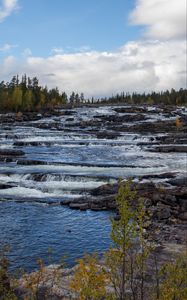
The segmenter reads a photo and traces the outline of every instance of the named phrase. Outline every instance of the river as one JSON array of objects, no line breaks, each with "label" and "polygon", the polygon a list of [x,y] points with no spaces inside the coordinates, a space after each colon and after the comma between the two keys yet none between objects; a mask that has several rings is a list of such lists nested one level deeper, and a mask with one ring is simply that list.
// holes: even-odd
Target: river
[{"label": "river", "polygon": [[[146,144],[167,133],[143,133],[119,131],[113,130],[111,123],[103,122],[101,118],[118,115],[124,118],[123,126],[130,126],[143,122],[149,124],[156,121],[175,120],[177,114],[166,115],[159,109],[156,113],[152,107],[148,114],[142,114],[146,117],[139,121],[126,122],[125,117],[128,113],[118,113],[114,107],[108,106],[104,107],[90,107],[76,108],[70,111],[66,110],[61,116],[51,116],[32,121],[2,124],[0,130],[0,149],[20,149],[26,153],[22,156],[0,162],[0,183],[8,186],[0,190],[0,243],[1,247],[6,244],[10,245],[10,251],[9,255],[13,269],[24,267],[28,272],[36,267],[36,259],[41,258],[48,264],[48,256],[52,256],[50,262],[58,262],[64,255],[68,265],[73,265],[76,259],[82,256],[86,252],[91,253],[95,251],[102,253],[110,246],[110,222],[109,217],[114,213],[109,211],[98,212],[73,210],[59,204],[65,199],[81,197],[83,195],[89,197],[89,191],[104,184],[117,182],[118,178],[138,177],[149,174],[155,174],[167,172],[177,172],[182,173],[186,171],[185,161],[186,153],[156,153],[149,151],[149,147],[142,147],[142,143]],[[98,136],[98,133],[110,132],[111,137]],[[97,120],[95,127],[90,121]],[[51,247],[52,252],[48,253]]]}]

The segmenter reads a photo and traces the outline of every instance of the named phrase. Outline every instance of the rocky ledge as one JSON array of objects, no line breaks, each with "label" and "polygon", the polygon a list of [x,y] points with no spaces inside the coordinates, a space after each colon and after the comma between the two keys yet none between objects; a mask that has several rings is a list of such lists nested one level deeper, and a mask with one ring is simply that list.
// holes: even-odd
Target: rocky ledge
[{"label": "rocky ledge", "polygon": [[[183,222],[187,221],[187,189],[186,185],[187,181],[187,177],[183,177],[179,178],[170,178],[167,183],[161,184],[163,183],[157,184],[150,181],[146,182],[132,183],[133,188],[137,189],[137,198],[143,197],[146,207],[152,212],[153,218],[166,223],[171,223]],[[118,184],[106,184],[92,190],[89,196],[83,197],[76,199],[70,199],[62,201],[60,205],[66,205],[73,209],[77,209],[84,210],[88,209],[95,210],[107,210],[116,209],[116,204],[115,199],[117,192],[118,188]]]}]

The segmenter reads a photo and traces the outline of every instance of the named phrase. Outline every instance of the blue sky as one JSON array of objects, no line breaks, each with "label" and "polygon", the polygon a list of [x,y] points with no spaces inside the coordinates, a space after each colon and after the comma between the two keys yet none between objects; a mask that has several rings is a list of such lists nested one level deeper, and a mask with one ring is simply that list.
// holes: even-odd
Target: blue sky
[{"label": "blue sky", "polygon": [[135,91],[146,92],[152,90],[162,90],[174,87],[175,88],[185,87],[186,83],[185,67],[186,57],[185,41],[186,29],[185,25],[186,19],[186,0],[68,0],[0,0],[0,80],[9,80],[15,74],[22,74],[26,72],[29,76],[38,76],[42,84],[47,84],[51,87],[58,86],[61,90],[65,90],[69,93],[73,90],[79,92],[83,91],[89,96],[102,96],[107,95],[125,90],[130,92]]},{"label": "blue sky", "polygon": [[19,2],[19,9],[8,18],[0,26],[0,30],[1,44],[9,43],[14,45],[18,45],[18,49],[14,48],[14,53],[19,54],[20,49],[30,48],[33,54],[38,56],[48,56],[52,48],[57,47],[70,52],[85,46],[95,50],[104,51],[111,51],[117,49],[126,42],[137,38],[139,34],[139,26],[130,26],[128,23],[128,16],[134,4],[133,0],[120,0],[116,1],[112,0],[94,0],[90,1],[86,0],[39,0],[30,0]]}]

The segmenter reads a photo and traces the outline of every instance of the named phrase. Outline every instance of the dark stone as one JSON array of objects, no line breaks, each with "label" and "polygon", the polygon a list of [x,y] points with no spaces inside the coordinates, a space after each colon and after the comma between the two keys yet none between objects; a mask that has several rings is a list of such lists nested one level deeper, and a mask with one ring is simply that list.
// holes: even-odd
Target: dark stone
[{"label": "dark stone", "polygon": [[180,220],[185,221],[187,221],[187,211],[185,212],[178,215],[180,216],[178,216]]},{"label": "dark stone", "polygon": [[19,165],[47,165],[47,162],[43,161],[35,160],[18,160],[17,163]]},{"label": "dark stone", "polygon": [[187,197],[186,199],[180,198],[178,200],[179,205],[181,206],[182,210],[187,211]]},{"label": "dark stone", "polygon": [[116,194],[118,190],[118,185],[116,184],[112,185],[110,184],[106,184],[94,189],[91,191],[91,195],[95,196],[104,195],[112,194]]},{"label": "dark stone", "polygon": [[69,204],[69,207],[72,209],[87,210],[89,208],[89,204],[87,203],[73,203],[73,202]]},{"label": "dark stone", "polygon": [[8,184],[0,183],[0,190],[5,189],[11,188],[15,186],[14,185]]},{"label": "dark stone", "polygon": [[23,156],[25,153],[24,152],[20,150],[8,149],[0,149],[0,155],[3,156]]},{"label": "dark stone", "polygon": [[160,220],[169,219],[171,215],[171,210],[170,208],[165,206],[160,206],[162,207],[159,207],[157,212],[156,215],[159,221]]},{"label": "dark stone", "polygon": [[174,152],[185,152],[186,154],[187,150],[187,146],[185,145],[173,145],[169,146],[159,146],[152,149],[149,149],[149,151],[154,152],[161,152],[165,153]]},{"label": "dark stone", "polygon": [[187,186],[187,177],[181,177],[179,178],[175,178],[168,181],[168,183],[169,183],[176,186],[181,186],[179,187],[183,186]]}]

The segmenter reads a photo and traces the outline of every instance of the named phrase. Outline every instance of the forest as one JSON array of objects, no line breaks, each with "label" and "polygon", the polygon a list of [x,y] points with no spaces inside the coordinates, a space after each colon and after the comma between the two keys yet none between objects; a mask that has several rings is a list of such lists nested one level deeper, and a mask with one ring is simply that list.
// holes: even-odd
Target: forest
[{"label": "forest", "polygon": [[84,94],[80,92],[80,94],[73,92],[68,96],[65,91],[60,92],[58,88],[53,88],[49,90],[47,86],[43,87],[39,85],[39,81],[37,77],[30,78],[25,73],[20,80],[19,75],[13,76],[10,82],[0,81],[0,112],[25,112],[47,110],[53,109],[55,107],[64,106],[62,105],[78,106],[87,104],[91,105],[100,104],[138,104],[157,105],[161,104],[170,105],[185,105],[187,102],[187,90],[182,88],[177,91],[173,89],[161,92],[141,93],[134,93],[122,92],[122,93],[103,98],[97,98],[85,99]]}]

